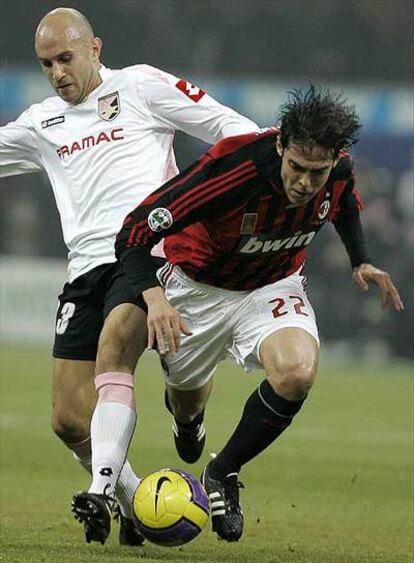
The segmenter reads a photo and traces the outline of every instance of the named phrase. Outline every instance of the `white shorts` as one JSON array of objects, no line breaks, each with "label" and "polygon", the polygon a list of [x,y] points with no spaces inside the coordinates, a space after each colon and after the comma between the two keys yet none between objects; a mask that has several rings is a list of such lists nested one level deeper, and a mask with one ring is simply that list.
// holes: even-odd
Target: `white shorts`
[{"label": "white shorts", "polygon": [[230,356],[247,371],[263,367],[260,360],[259,352],[261,344],[266,337],[279,329],[291,327],[301,328],[311,334],[319,344],[318,332],[314,312],[305,291],[306,278],[297,272],[287,278],[252,291],[233,291],[219,288],[197,282],[188,277],[180,268],[167,263],[158,272],[159,280],[166,280],[164,286],[167,299],[178,311],[192,333],[191,337],[182,334],[180,351],[174,355],[167,354],[164,359],[166,364],[165,379],[167,384],[178,389],[191,390],[203,386],[212,376],[219,362]]}]

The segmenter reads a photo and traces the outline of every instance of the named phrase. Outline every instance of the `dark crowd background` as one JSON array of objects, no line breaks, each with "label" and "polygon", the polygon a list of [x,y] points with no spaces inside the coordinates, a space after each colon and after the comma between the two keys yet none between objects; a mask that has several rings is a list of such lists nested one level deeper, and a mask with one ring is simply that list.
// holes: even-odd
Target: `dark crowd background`
[{"label": "dark crowd background", "polygon": [[[414,3],[409,0],[116,0],[58,2],[50,0],[3,0],[0,4],[0,92],[2,124],[15,117],[25,108],[22,82],[31,86],[33,98],[39,101],[46,96],[39,85],[45,80],[37,66],[32,39],[38,22],[47,11],[61,5],[76,7],[89,18],[96,34],[104,39],[103,63],[114,68],[141,63],[148,63],[207,87],[214,96],[264,125],[273,125],[281,92],[299,84],[312,82],[336,89],[343,85],[345,90],[375,95],[379,115],[362,132],[361,141],[354,151],[358,185],[364,200],[363,222],[373,263],[390,272],[405,301],[406,311],[402,314],[381,311],[376,290],[372,288],[368,296],[352,287],[348,259],[334,230],[327,226],[310,249],[307,270],[310,296],[317,314],[322,342],[328,343],[338,357],[375,358],[380,361],[393,357],[413,357],[413,260],[414,240],[413,217],[413,139],[412,108],[407,107],[412,101]],[[66,253],[61,234],[59,219],[47,178],[41,174],[5,179],[0,193],[1,234],[1,253],[10,255],[64,257]],[[199,142],[179,134],[175,145],[179,167],[187,165],[206,148]],[[267,106],[267,113],[254,105],[256,99]],[[274,102],[270,93],[273,82],[277,83]]]}]

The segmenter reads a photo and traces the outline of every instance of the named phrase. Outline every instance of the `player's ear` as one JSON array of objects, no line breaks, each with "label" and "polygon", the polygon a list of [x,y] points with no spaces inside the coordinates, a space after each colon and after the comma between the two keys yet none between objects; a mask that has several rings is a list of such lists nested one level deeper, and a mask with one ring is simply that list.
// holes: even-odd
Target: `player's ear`
[{"label": "player's ear", "polygon": [[335,168],[338,163],[340,159],[340,156],[341,150],[339,151],[334,153],[333,163],[332,168]]},{"label": "player's ear", "polygon": [[97,59],[99,59],[101,53],[102,47],[102,40],[98,37],[94,37],[92,41],[92,46],[93,52]]},{"label": "player's ear", "polygon": [[282,157],[283,155],[283,147],[281,142],[280,137],[277,137],[276,144],[276,150],[279,156]]}]

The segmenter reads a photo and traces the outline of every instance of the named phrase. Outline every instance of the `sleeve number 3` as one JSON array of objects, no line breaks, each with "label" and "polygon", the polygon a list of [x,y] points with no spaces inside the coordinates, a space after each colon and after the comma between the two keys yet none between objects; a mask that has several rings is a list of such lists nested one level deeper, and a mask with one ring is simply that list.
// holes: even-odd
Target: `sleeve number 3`
[{"label": "sleeve number 3", "polygon": [[[270,303],[274,303],[276,304],[272,312],[274,319],[288,314],[288,311],[290,303],[286,303],[286,300],[282,298],[276,298],[268,302]],[[303,310],[306,309],[306,305],[301,297],[290,295],[289,298],[290,302],[292,302],[294,310],[297,315],[309,316],[309,314]]]}]

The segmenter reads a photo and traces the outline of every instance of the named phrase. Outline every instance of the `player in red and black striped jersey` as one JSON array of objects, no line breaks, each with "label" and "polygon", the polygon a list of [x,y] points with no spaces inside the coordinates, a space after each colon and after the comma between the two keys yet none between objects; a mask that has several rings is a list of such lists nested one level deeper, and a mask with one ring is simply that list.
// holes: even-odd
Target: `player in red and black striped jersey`
[{"label": "player in red and black striped jersey", "polygon": [[348,245],[353,267],[368,261],[359,220],[360,198],[354,187],[353,163],[348,154],[341,152],[335,160],[316,160],[309,177],[318,184],[303,185],[301,166],[303,159],[299,155],[289,154],[288,166],[299,179],[287,193],[281,180],[282,148],[279,129],[272,129],[262,133],[254,133],[226,139],[220,142],[194,165],[156,191],[129,215],[117,241],[118,249],[123,248],[122,256],[132,270],[137,263],[136,277],[131,277],[137,294],[157,283],[154,266],[150,257],[151,248],[165,236],[165,252],[170,263],[179,266],[195,281],[233,290],[251,290],[286,277],[300,268],[305,261],[306,248],[326,221],[332,221]]},{"label": "player in red and black striped jersey", "polygon": [[[344,243],[350,258],[355,283],[364,290],[370,282],[379,286],[383,308],[390,304],[397,312],[403,309],[402,301],[388,274],[369,263],[360,221],[361,198],[355,188],[353,162],[345,150],[355,143],[360,125],[353,108],[338,96],[311,88],[307,92],[293,91],[287,104],[281,110],[281,128],[225,139],[216,145],[194,164],[150,195],[126,219],[117,239],[116,251],[126,270],[135,293],[142,294],[148,306],[149,348],[156,342],[165,364],[168,405],[174,414],[178,450],[183,459],[196,460],[200,454],[204,406],[210,391],[212,375],[218,361],[229,354],[245,367],[263,367],[266,373],[265,379],[247,401],[239,425],[224,448],[205,470],[202,479],[211,498],[213,529],[227,541],[236,541],[242,534],[243,518],[239,505],[237,476],[242,466],[273,442],[290,423],[303,404],[316,375],[319,352],[317,328],[312,308],[303,289],[304,278],[299,274],[306,257],[307,247],[326,221],[332,222]],[[165,252],[169,263],[159,271],[151,258],[151,248],[165,237]],[[180,430],[187,440],[180,442]],[[188,438],[193,431],[193,445]]]}]

